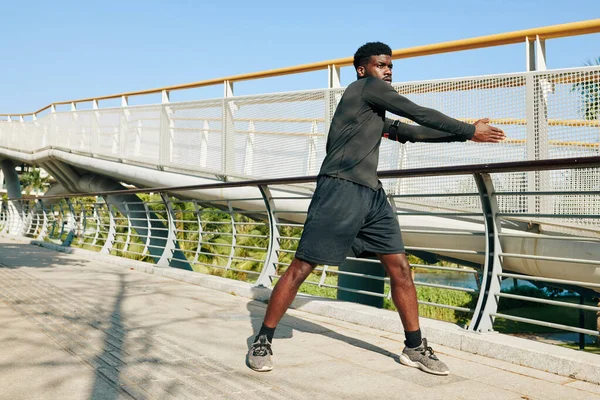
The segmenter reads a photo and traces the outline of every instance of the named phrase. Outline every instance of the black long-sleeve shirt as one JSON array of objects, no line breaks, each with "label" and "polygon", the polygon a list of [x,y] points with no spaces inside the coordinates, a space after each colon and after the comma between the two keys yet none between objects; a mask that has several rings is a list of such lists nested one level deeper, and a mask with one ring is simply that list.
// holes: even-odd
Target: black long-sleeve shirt
[{"label": "black long-sleeve shirt", "polygon": [[349,85],[342,96],[331,123],[326,146],[326,155],[319,174],[345,179],[377,190],[381,185],[377,177],[377,169],[379,158],[379,150],[382,134],[389,131],[392,120],[384,118],[387,111],[409,119],[423,126],[414,126],[406,124],[398,124],[396,140],[403,142],[412,141],[444,142],[465,141],[472,138],[475,132],[474,125],[461,122],[433,109],[422,107],[399,95],[388,82],[372,77],[360,79]]}]

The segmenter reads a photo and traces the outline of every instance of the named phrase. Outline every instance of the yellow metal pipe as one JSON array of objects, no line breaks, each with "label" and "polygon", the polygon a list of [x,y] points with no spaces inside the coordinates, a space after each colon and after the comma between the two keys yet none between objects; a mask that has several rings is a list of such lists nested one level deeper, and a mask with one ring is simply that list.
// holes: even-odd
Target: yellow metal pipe
[{"label": "yellow metal pipe", "polygon": [[[437,54],[518,43],[523,41],[527,38],[535,38],[548,39],[595,33],[600,32],[600,19],[589,20],[497,34],[420,46],[392,51],[392,58],[399,59]],[[42,112],[54,105],[61,105],[111,99],[122,97],[137,96],[176,90],[188,89],[209,86],[222,83],[226,81],[235,82],[254,79],[259,79],[298,73],[308,72],[326,69],[331,65],[342,67],[352,65],[353,57],[346,57],[319,62],[262,71],[175,85],[103,96],[56,102],[42,108],[33,113],[17,114],[0,114],[0,116],[9,116],[30,115]]]}]

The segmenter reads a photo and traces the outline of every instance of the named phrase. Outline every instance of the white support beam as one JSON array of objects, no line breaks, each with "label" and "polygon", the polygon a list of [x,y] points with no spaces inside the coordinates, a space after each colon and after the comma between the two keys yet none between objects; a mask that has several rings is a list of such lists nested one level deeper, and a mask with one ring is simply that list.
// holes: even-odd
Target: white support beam
[{"label": "white support beam", "polygon": [[535,39],[527,37],[525,41],[526,47],[526,72],[535,71],[545,71],[547,67],[545,40],[540,38],[538,35]]},{"label": "white support beam", "polygon": [[536,48],[536,70],[540,71],[544,71],[547,70],[545,40],[539,38],[541,37],[537,36],[536,37],[536,42],[535,40]]},{"label": "white support beam", "polygon": [[121,96],[121,107],[128,107],[128,97],[126,96]]},{"label": "white support beam", "polygon": [[233,82],[228,80],[224,81],[224,97],[233,97],[234,93],[233,88]]},{"label": "white support beam", "polygon": [[165,104],[170,102],[170,92],[166,90],[162,90],[161,95],[161,101],[164,105]]},{"label": "white support beam", "polygon": [[329,65],[328,68],[328,88],[340,88],[341,86],[340,73],[340,67],[335,65]]}]

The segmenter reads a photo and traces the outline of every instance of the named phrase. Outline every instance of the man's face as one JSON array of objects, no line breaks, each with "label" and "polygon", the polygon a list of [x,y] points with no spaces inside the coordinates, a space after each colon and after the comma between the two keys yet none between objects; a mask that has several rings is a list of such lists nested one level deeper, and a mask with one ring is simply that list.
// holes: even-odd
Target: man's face
[{"label": "man's face", "polygon": [[380,79],[390,83],[392,82],[392,70],[393,66],[391,58],[389,55],[380,55],[376,56],[371,56],[366,66],[359,66],[357,69],[357,73],[360,78],[367,77],[372,77]]}]

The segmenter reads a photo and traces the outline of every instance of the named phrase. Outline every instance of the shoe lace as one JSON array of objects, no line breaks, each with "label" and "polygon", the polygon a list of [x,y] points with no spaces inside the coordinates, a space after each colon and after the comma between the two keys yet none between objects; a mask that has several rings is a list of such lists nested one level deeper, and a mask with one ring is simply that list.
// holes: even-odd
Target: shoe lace
[{"label": "shoe lace", "polygon": [[267,355],[268,354],[274,355],[271,348],[271,345],[266,338],[267,337],[261,336],[257,342],[253,344],[253,355],[262,357]]},{"label": "shoe lace", "polygon": [[439,360],[436,355],[435,357],[434,350],[433,351],[432,347],[428,346],[427,339],[424,338],[423,341],[423,345],[421,349],[422,350],[421,353],[423,356],[426,356],[433,360],[437,361]]}]

